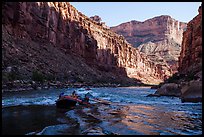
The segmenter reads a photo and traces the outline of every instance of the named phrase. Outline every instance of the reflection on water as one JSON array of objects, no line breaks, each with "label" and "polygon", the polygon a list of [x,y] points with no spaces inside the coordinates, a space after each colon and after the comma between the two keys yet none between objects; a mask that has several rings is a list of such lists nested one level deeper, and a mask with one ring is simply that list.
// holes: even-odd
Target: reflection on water
[{"label": "reflection on water", "polygon": [[[188,132],[179,133],[176,131],[174,130],[179,130],[183,131],[186,129],[190,130],[190,129],[194,128],[192,122],[197,119],[194,119],[193,121],[189,121],[189,117],[183,112],[173,112],[163,111],[163,109],[154,107],[152,106],[146,106],[140,105],[134,106],[136,105],[130,105],[132,106],[127,106],[129,107],[129,111],[127,112],[127,116],[123,121],[122,119],[122,123],[126,124],[128,127],[132,129],[149,135],[149,134],[153,135],[162,134],[188,134]],[[188,124],[188,127],[186,127],[186,124]],[[203,127],[200,127],[200,131],[202,128]]]},{"label": "reflection on water", "polygon": [[[182,103],[176,98],[160,97],[162,98],[149,98],[144,96],[154,91],[147,88],[100,88],[92,89],[92,93],[103,99],[107,99],[112,102],[110,105],[93,102],[91,107],[82,106],[78,105],[74,108],[68,110],[66,109],[57,109],[54,103],[53,103],[61,91],[57,91],[53,92],[49,91],[29,93],[18,95],[4,95],[2,102],[6,108],[2,108],[2,134],[20,134],[49,135],[195,135],[202,134],[202,103]],[[72,89],[65,92],[71,93]]]}]

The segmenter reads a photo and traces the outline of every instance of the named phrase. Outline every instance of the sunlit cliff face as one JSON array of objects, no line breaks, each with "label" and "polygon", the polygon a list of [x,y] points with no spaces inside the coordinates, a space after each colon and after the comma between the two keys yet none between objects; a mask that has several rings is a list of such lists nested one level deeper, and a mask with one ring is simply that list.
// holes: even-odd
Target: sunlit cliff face
[{"label": "sunlit cliff face", "polygon": [[[124,74],[131,78],[137,79],[137,80],[147,84],[158,84],[171,75],[173,75],[169,67],[165,65],[157,64],[150,60],[146,55],[141,53],[137,49],[132,47],[122,36],[118,35],[109,29],[103,27],[103,25],[92,20],[86,16],[79,12],[72,6],[66,2],[50,2],[26,3],[22,2],[22,3],[12,3],[3,5],[8,9],[4,9],[4,23],[3,27],[5,31],[12,35],[11,37],[20,39],[25,40],[41,42],[45,45],[49,43],[53,45],[63,51],[63,52],[70,53],[70,52],[86,60],[85,61],[94,66],[101,66],[108,71],[115,71],[122,69]],[[63,66],[66,66],[66,61],[60,65],[55,66],[52,64],[47,63],[48,66],[52,66],[54,67],[48,67],[40,68],[43,72],[46,68],[46,73],[48,72],[47,68],[49,68],[50,73],[63,73],[59,75],[66,75],[69,73],[67,69],[65,71]],[[24,69],[28,70],[32,72],[31,68],[26,68],[31,65],[27,65]],[[41,65],[35,64],[36,68]],[[61,62],[63,61],[59,60],[57,63]],[[29,58],[27,54],[24,55]],[[39,61],[35,62],[39,64]],[[21,55],[20,57],[25,56]]]},{"label": "sunlit cliff face", "polygon": [[142,22],[138,21],[134,21],[126,22],[114,27],[111,27],[111,31],[112,30],[117,33],[123,35],[132,46],[137,47],[139,51],[145,53],[149,58],[152,61],[159,64],[166,64],[170,68],[173,73],[177,73],[178,63],[178,58],[180,54],[181,49],[181,45],[183,33],[186,27],[186,23],[182,22],[180,22],[167,15],[162,15],[144,21]]}]

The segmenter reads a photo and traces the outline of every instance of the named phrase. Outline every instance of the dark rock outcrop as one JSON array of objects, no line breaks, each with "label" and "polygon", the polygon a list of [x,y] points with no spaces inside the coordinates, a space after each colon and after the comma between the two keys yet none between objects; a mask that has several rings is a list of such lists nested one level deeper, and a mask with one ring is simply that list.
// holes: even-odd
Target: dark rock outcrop
[{"label": "dark rock outcrop", "polygon": [[181,98],[182,102],[202,102],[202,81],[191,81],[189,82],[184,84],[181,90],[182,93]]},{"label": "dark rock outcrop", "polygon": [[135,83],[158,84],[171,75],[169,66],[156,64],[149,59],[146,55],[140,53],[137,49],[132,47],[123,37],[106,28],[101,24],[96,22],[79,12],[71,5],[67,2],[4,2],[2,6],[2,58],[2,73],[6,73],[5,69],[9,67],[13,68],[16,67],[18,76],[22,79],[31,79],[33,71],[40,71],[44,76],[62,81],[71,81],[94,83]]},{"label": "dark rock outcrop", "polygon": [[97,15],[93,16],[92,16],[89,18],[99,23],[102,21],[101,17],[100,17]]},{"label": "dark rock outcrop", "polygon": [[163,85],[155,92],[156,95],[165,96],[171,96],[180,97],[181,94],[181,90],[178,84],[172,83],[168,83]]}]

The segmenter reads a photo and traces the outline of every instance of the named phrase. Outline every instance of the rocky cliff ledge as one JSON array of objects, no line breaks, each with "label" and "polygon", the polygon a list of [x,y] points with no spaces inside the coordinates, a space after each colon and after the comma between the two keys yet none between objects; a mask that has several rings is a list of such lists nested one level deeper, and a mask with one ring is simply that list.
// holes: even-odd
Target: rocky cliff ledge
[{"label": "rocky cliff ledge", "polygon": [[165,15],[160,16],[156,17],[143,21],[145,22],[133,21],[127,22],[111,28],[113,31],[124,36],[130,44],[131,43],[134,47],[138,47],[139,51],[140,51],[148,55],[152,61],[156,62],[159,64],[166,64],[172,69],[173,73],[177,72],[178,66],[178,58],[180,54],[181,48],[181,44],[182,40],[183,32],[186,28],[186,23],[177,21],[169,16]]},{"label": "rocky cliff ledge", "polygon": [[201,102],[202,100],[202,6],[200,6],[198,11],[199,13],[196,17],[191,20],[187,25],[187,29],[183,34],[182,48],[179,59],[179,71],[167,80],[166,81],[156,92],[156,96],[163,95],[172,96],[178,96],[181,98],[182,102]]},{"label": "rocky cliff ledge", "polygon": [[127,83],[135,81],[138,83],[140,82],[148,84],[158,84],[171,75],[170,68],[165,65],[158,65],[153,62],[145,55],[141,53],[135,48],[134,48],[121,36],[104,27],[100,22],[96,22],[79,12],[71,5],[67,2],[3,2],[2,9],[2,52],[3,56],[2,65],[2,72],[4,79],[8,79],[7,76],[9,72],[16,79],[28,79],[32,77],[33,71],[39,72],[43,74],[47,77],[62,80],[86,82],[94,83],[101,82],[113,82],[121,83],[125,81]]}]

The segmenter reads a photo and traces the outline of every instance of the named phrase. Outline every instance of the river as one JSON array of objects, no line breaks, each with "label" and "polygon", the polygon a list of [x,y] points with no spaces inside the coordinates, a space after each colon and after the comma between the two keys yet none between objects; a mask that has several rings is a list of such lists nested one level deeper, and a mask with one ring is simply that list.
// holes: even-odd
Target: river
[{"label": "river", "polygon": [[[198,135],[202,134],[202,103],[181,103],[180,99],[176,97],[146,97],[147,95],[155,92],[155,89],[151,89],[148,87],[126,87],[110,88],[103,87],[101,88],[91,88],[91,90],[86,90],[82,88],[78,89],[74,88],[41,90],[6,93],[2,93],[2,134],[5,135],[13,134],[18,135]],[[71,94],[73,90],[77,90],[77,93],[82,95],[89,92],[94,96],[111,102],[111,104],[102,104],[97,102],[91,101],[93,105],[89,107],[78,105],[74,108],[70,109],[60,109],[56,108],[55,103],[60,93]]]}]

